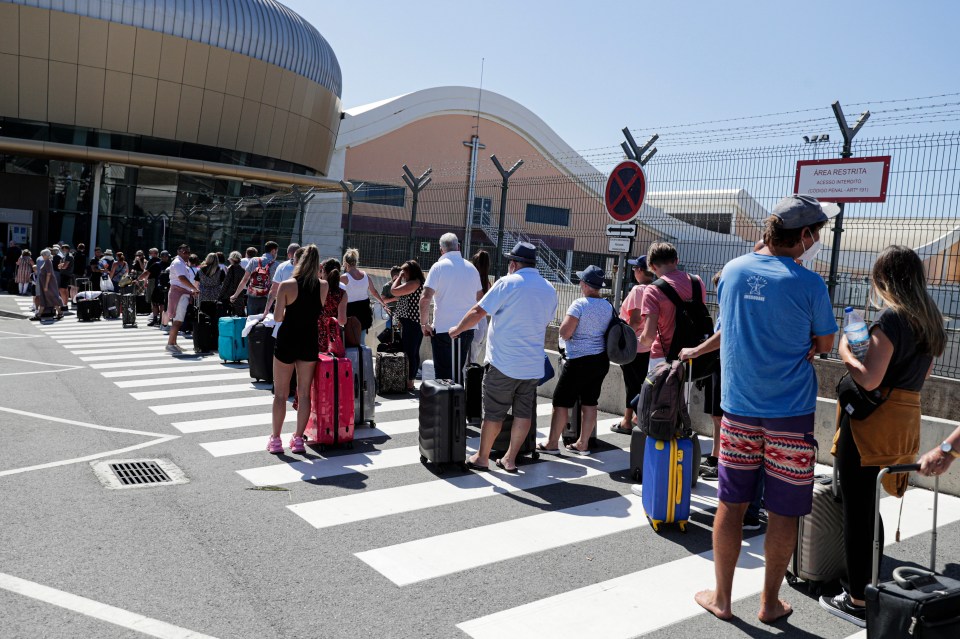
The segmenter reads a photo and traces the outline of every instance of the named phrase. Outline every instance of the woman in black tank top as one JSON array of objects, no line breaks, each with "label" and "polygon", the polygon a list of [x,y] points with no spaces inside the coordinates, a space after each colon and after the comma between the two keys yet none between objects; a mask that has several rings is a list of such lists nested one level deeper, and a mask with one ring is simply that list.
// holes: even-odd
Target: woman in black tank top
[{"label": "woman in black tank top", "polygon": [[317,247],[312,244],[296,252],[293,277],[280,283],[278,290],[274,317],[280,325],[276,336],[274,359],[274,388],[281,391],[274,393],[272,416],[272,433],[267,446],[268,452],[278,454],[284,452],[280,436],[286,413],[287,392],[294,369],[297,374],[297,388],[298,410],[296,431],[290,442],[290,448],[292,453],[305,453],[303,435],[311,412],[310,389],[318,357],[318,319],[322,311],[328,290],[328,283],[319,279],[321,264]]}]

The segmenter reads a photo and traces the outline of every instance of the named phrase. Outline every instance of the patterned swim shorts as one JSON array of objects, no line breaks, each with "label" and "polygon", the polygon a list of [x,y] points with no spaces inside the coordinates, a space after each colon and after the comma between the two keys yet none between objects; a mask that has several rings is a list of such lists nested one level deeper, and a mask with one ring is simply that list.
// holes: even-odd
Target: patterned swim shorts
[{"label": "patterned swim shorts", "polygon": [[764,496],[765,509],[784,516],[802,516],[810,513],[812,506],[812,490],[817,444],[813,434],[816,414],[782,418],[766,418],[744,417],[725,413],[721,421],[718,498],[729,503],[748,503],[753,500],[761,472],[765,473]]}]

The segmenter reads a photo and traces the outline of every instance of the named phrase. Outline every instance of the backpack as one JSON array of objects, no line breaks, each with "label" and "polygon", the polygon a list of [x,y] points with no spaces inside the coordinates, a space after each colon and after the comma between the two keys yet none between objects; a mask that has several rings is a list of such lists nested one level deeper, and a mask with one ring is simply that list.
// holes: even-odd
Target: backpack
[{"label": "backpack", "polygon": [[675,360],[660,363],[648,374],[641,388],[636,407],[638,426],[647,436],[658,440],[669,441],[690,432],[691,422],[684,394],[686,367],[682,362]]},{"label": "backpack", "polygon": [[637,338],[634,329],[620,318],[611,303],[612,317],[605,333],[606,352],[610,361],[615,364],[630,364],[637,356]]},{"label": "backpack", "polygon": [[271,287],[270,264],[264,265],[263,259],[259,258],[257,266],[251,274],[248,284],[248,294],[253,297],[266,297],[269,293]]},{"label": "backpack", "polygon": [[[701,280],[697,277],[690,277],[692,288],[692,301],[683,301],[673,287],[665,280],[661,278],[653,283],[676,307],[673,336],[665,355],[667,361],[673,361],[677,359],[681,349],[696,347],[714,334],[713,321],[702,299]],[[695,380],[703,379],[712,375],[719,365],[719,350],[699,356],[695,366],[691,366],[691,377]]]}]

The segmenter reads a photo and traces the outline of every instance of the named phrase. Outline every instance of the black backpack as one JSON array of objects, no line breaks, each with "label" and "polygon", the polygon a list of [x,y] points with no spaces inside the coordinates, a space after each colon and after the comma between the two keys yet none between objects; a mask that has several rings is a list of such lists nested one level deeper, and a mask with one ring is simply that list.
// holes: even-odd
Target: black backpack
[{"label": "black backpack", "polygon": [[[652,283],[676,306],[674,331],[671,343],[666,351],[666,361],[673,361],[677,359],[681,349],[696,347],[714,334],[714,323],[702,299],[701,281],[698,277],[690,276],[692,288],[692,301],[683,301],[673,287],[665,280],[661,278]],[[692,367],[690,379],[697,380],[711,376],[719,367],[719,350],[699,356]]]}]

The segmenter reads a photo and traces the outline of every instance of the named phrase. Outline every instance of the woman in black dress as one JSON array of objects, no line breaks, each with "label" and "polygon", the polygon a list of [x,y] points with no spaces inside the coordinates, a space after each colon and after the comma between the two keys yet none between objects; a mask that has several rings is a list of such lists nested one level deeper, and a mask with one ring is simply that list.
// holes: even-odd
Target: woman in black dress
[{"label": "woman in black dress", "polygon": [[[278,389],[290,388],[290,381],[295,369],[297,376],[297,399],[298,403],[296,431],[290,442],[291,453],[305,453],[303,434],[308,422],[311,410],[310,390],[319,353],[318,342],[318,320],[323,309],[329,287],[326,281],[319,278],[321,267],[318,249],[312,244],[306,247],[298,260],[292,277],[280,283],[278,291],[274,317],[280,325],[276,337],[274,357],[274,387]],[[272,417],[272,433],[267,446],[268,453],[279,454],[283,452],[283,446],[280,436],[286,413],[287,392],[274,392]]]}]

